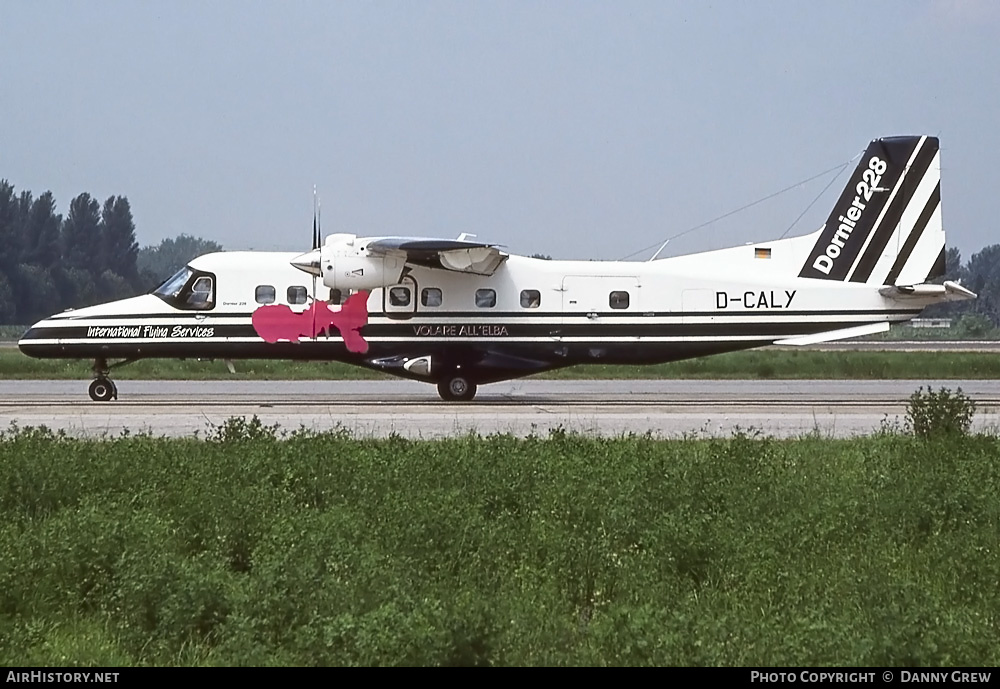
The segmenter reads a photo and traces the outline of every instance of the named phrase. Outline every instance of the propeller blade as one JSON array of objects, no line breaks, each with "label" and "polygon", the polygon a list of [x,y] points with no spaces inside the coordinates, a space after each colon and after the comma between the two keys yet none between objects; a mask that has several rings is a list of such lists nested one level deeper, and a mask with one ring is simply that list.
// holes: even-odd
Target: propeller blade
[{"label": "propeller blade", "polygon": [[314,249],[319,249],[322,243],[321,226],[321,201],[317,201],[317,208],[316,227],[314,241]]},{"label": "propeller blade", "polygon": [[319,217],[318,203],[316,187],[314,185],[314,213],[313,222],[312,245],[313,250],[320,248],[321,242],[320,236]]}]

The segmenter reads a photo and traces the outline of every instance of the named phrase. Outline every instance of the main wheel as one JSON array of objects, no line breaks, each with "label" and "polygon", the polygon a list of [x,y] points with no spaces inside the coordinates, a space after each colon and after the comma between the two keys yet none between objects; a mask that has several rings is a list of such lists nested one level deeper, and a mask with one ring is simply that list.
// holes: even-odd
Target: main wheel
[{"label": "main wheel", "polygon": [[456,376],[438,383],[438,391],[441,398],[447,401],[469,401],[473,399],[477,390],[477,386],[461,376]]},{"label": "main wheel", "polygon": [[89,394],[92,400],[102,402],[110,401],[112,399],[117,398],[117,392],[116,387],[112,381],[106,378],[101,377],[94,380],[89,387]]}]

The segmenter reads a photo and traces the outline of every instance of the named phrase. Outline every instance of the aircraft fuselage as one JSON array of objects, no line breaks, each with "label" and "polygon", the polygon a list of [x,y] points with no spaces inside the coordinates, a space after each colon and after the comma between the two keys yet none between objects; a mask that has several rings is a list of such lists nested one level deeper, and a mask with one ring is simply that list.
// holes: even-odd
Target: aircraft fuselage
[{"label": "aircraft fuselage", "polygon": [[[264,307],[284,306],[291,316],[309,316],[314,301],[329,303],[331,291],[288,264],[295,253],[230,253],[207,255],[191,262],[192,278],[211,276],[214,293],[208,308],[177,306],[154,293],[66,312],[41,321],[26,333],[19,346],[27,355],[44,358],[264,358],[347,362],[426,381],[460,367],[474,383],[486,383],[564,366],[586,363],[650,364],[765,345],[784,339],[867,324],[907,320],[920,312],[923,303],[894,304],[869,285],[847,285],[798,277],[752,278],[707,274],[699,255],[642,263],[622,262],[554,261],[512,256],[491,276],[471,276],[424,268],[413,268],[398,284],[371,290],[364,301],[368,319],[358,331],[366,346],[349,348],[335,326],[313,336],[307,326],[269,343],[254,325],[254,313]],[[428,356],[429,373],[415,373],[404,364]],[[775,261],[781,257],[753,259],[755,246],[737,248],[751,261]],[[772,252],[783,249],[780,242],[771,244]],[[343,305],[334,302],[329,309],[337,312]],[[273,303],[258,303],[261,293]]]},{"label": "aircraft fuselage", "polygon": [[107,378],[110,359],[134,360],[148,357],[341,361],[436,384],[445,399],[471,399],[477,385],[571,365],[590,363],[652,364],[779,343],[799,345],[885,331],[889,323],[909,320],[929,304],[976,296],[955,283],[934,284],[944,273],[945,240],[940,207],[940,150],[935,137],[907,136],[872,140],[823,227],[809,235],[645,262],[543,260],[508,254],[495,245],[467,241],[397,237],[367,238],[335,234],[308,253],[226,252],[201,256],[150,294],[58,314],[35,324],[18,343],[23,352],[36,357],[92,358],[97,379],[91,389],[93,399],[112,399],[117,391]]}]

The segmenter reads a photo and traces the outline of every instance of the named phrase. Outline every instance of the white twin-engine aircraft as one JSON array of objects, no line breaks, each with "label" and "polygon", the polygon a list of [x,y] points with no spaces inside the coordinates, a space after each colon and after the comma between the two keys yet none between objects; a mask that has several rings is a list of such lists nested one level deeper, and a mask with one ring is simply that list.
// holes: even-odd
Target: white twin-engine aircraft
[{"label": "white twin-engine aircraft", "polygon": [[61,313],[36,323],[18,343],[23,353],[38,358],[93,358],[95,378],[88,391],[95,402],[118,398],[109,375],[111,367],[144,358],[283,359],[345,362],[435,384],[444,400],[472,400],[479,385],[583,363],[652,364],[774,344],[804,345],[880,332],[937,302],[976,297],[956,283],[931,284],[944,273],[945,237],[941,221],[939,141],[929,136],[905,136],[871,141],[823,228],[810,235],[645,262],[543,260],[509,254],[495,245],[466,239],[366,238],[334,233],[322,244],[314,222],[313,250],[307,253],[222,252],[200,256],[150,294]]}]

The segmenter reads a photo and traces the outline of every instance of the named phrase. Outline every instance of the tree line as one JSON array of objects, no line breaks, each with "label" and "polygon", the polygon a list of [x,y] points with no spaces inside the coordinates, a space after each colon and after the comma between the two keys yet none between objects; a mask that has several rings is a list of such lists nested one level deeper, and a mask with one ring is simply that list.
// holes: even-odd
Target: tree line
[{"label": "tree line", "polygon": [[135,236],[135,226],[129,201],[126,196],[110,195],[103,203],[86,192],[72,199],[65,217],[57,212],[55,197],[49,190],[36,197],[29,191],[18,191],[5,179],[0,181],[0,324],[29,324],[53,313],[147,292],[196,255],[222,249],[218,244],[183,235],[177,239],[165,240],[157,247],[139,248]]}]

